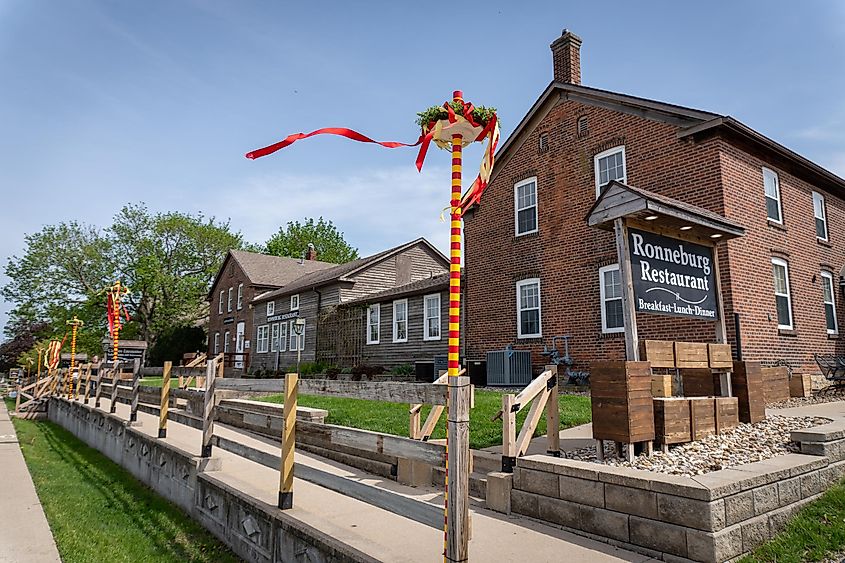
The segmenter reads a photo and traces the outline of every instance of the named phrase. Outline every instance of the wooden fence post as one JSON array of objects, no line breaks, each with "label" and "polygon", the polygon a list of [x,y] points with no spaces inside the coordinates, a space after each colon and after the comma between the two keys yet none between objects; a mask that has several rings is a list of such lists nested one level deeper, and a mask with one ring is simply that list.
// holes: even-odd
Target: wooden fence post
[{"label": "wooden fence post", "polygon": [[209,358],[206,366],[205,387],[203,417],[203,427],[202,440],[201,457],[206,458],[211,457],[212,453],[213,420],[215,399],[214,401],[214,385],[216,370],[216,358]]},{"label": "wooden fence post", "polygon": [[422,404],[410,404],[409,415],[409,438],[416,440],[420,438],[421,410]]},{"label": "wooden fence post", "polygon": [[97,376],[95,394],[95,399],[94,408],[100,408],[100,401],[102,384],[105,362],[101,360],[97,367]]},{"label": "wooden fence post", "polygon": [[293,489],[295,446],[295,431],[298,388],[298,374],[288,373],[285,377],[282,440],[279,495],[278,500],[278,508],[283,509],[289,509],[293,507]]},{"label": "wooden fence post", "polygon": [[85,404],[89,404],[90,392],[90,385],[92,368],[92,364],[89,362],[86,366],[85,391],[84,390],[83,400]]},{"label": "wooden fence post", "polygon": [[556,457],[561,457],[560,444],[560,427],[559,392],[558,365],[547,365],[544,370],[552,372],[552,378],[549,382],[550,388],[550,392],[546,404],[547,444],[547,454]]},{"label": "wooden fence post", "polygon": [[508,473],[512,473],[516,458],[516,413],[512,412],[515,398],[514,394],[502,394],[502,415],[503,431],[502,454],[502,472]]},{"label": "wooden fence post", "polygon": [[132,390],[130,406],[130,423],[134,423],[137,422],[137,415],[139,398],[140,376],[140,358],[135,358],[133,365],[133,369]]},{"label": "wooden fence post", "polygon": [[160,416],[158,434],[158,438],[166,438],[170,391],[171,383],[171,379],[172,361],[165,361],[163,368],[163,373],[160,403]]},{"label": "wooden fence post", "polygon": [[449,377],[449,402],[447,426],[449,450],[447,469],[448,477],[446,560],[450,562],[464,562],[468,560],[469,523],[469,472],[470,460],[469,439],[470,377]]},{"label": "wooden fence post", "polygon": [[117,397],[117,384],[119,377],[120,370],[120,366],[119,362],[116,362],[113,367],[112,371],[112,375],[111,382],[112,380],[111,397],[110,408],[109,412],[112,414],[116,413]]},{"label": "wooden fence post", "polygon": [[21,386],[18,382],[18,384],[16,384],[16,390],[15,409],[15,413],[19,415],[20,402],[21,390]]}]

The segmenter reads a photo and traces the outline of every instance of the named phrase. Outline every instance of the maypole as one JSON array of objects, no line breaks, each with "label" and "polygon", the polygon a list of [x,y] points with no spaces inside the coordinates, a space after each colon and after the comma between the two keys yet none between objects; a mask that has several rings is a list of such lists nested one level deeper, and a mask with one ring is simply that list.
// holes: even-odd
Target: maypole
[{"label": "maypole", "polygon": [[[278,143],[247,153],[247,158],[254,159],[273,153],[302,139],[321,134],[339,135],[360,142],[375,143],[387,148],[420,146],[416,164],[420,171],[430,145],[433,141],[440,149],[451,150],[450,249],[448,357],[448,376],[449,398],[447,405],[448,432],[446,446],[447,469],[444,516],[444,560],[452,562],[466,561],[468,557],[469,519],[468,515],[469,419],[469,378],[459,376],[460,341],[461,241],[461,220],[466,209],[479,202],[492,174],[495,152],[499,137],[498,119],[494,108],[477,107],[463,100],[462,92],[455,90],[452,101],[419,113],[417,122],[423,131],[414,144],[376,141],[350,129],[342,128],[323,128],[307,134],[301,133],[290,135]],[[462,148],[474,142],[487,140],[478,177],[462,197]]]},{"label": "maypole", "polygon": [[[73,319],[65,322],[71,327],[71,355],[69,373],[68,379],[72,387],[73,385],[73,371],[75,366],[76,352],[76,345],[78,328],[84,325],[84,322],[78,319],[76,315],[74,315]],[[77,381],[73,391],[74,399],[78,398],[78,394],[81,377],[77,377]]]},{"label": "maypole", "polygon": [[[61,350],[64,344],[66,336],[61,340],[55,339],[51,340],[45,353],[45,363],[49,374],[57,370],[60,363]],[[61,389],[59,387],[59,382],[58,373],[56,373],[54,382],[51,389],[51,392],[57,392],[61,393]]]},{"label": "maypole", "polygon": [[122,303],[123,298],[130,292],[129,288],[122,284],[118,279],[112,286],[108,287],[104,290],[107,294],[107,312],[109,327],[109,332],[112,339],[112,348],[113,346],[112,361],[116,367],[118,360],[119,334],[121,327],[121,311],[127,322],[131,319]]}]

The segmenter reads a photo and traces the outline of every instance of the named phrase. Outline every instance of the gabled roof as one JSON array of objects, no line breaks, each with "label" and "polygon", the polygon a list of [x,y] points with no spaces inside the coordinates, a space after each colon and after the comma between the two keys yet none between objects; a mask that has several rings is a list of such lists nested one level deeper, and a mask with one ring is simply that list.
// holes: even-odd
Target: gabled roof
[{"label": "gabled roof", "polygon": [[826,187],[845,191],[845,180],[831,172],[790,150],[729,116],[648,99],[570,83],[552,82],[540,96],[497,152],[492,182],[504,166],[523,135],[534,130],[555,105],[562,100],[571,100],[594,106],[603,107],[673,124],[680,128],[678,138],[692,137],[715,132],[724,133],[729,141],[743,141],[792,165],[791,173],[808,178],[810,182],[821,182]]},{"label": "gabled roof", "polygon": [[253,285],[271,288],[277,288],[289,283],[298,278],[317,271],[334,267],[337,264],[312,260],[302,260],[298,258],[282,257],[232,249],[227,255],[210,288],[208,300],[213,298],[212,292],[221,276],[226,269],[230,258],[236,262]]},{"label": "gabled roof", "polygon": [[675,233],[679,236],[694,236],[703,240],[726,240],[745,235],[745,230],[742,226],[719,214],[703,208],[643,189],[630,186],[614,180],[604,189],[586,216],[588,225],[612,231],[615,218],[623,218],[632,219],[664,230],[668,234]]},{"label": "gabled roof", "polygon": [[424,238],[420,238],[371,256],[355,260],[339,265],[311,273],[296,280],[278,289],[267,292],[255,297],[252,302],[258,303],[303,290],[318,287],[337,282],[351,282],[356,274],[360,271],[390,257],[416,245],[422,244],[430,249],[448,265],[449,260],[429,242]]},{"label": "gabled roof", "polygon": [[341,303],[344,305],[357,305],[362,304],[375,303],[389,299],[408,296],[440,290],[449,288],[449,281],[450,273],[446,273],[440,274],[375,293],[356,299]]}]

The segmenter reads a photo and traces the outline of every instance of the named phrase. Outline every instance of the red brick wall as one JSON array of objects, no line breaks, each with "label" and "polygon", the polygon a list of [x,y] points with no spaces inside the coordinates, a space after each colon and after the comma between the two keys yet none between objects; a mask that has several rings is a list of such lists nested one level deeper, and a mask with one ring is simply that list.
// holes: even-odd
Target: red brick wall
[{"label": "red brick wall", "polygon": [[[594,155],[617,145],[625,144],[627,180],[630,184],[684,200],[720,213],[724,210],[720,184],[718,139],[695,144],[676,139],[677,127],[606,109],[587,106],[570,100],[559,103],[505,163],[483,197],[482,204],[465,219],[467,306],[467,357],[475,359],[509,344],[534,351],[533,363],[540,366],[545,359],[538,354],[553,335],[571,334],[572,354],[586,369],[584,361],[624,358],[624,334],[602,335],[598,269],[617,260],[612,233],[586,226],[586,215],[595,201]],[[711,341],[716,337],[712,322],[682,320],[671,317],[640,314],[638,318],[640,338],[673,338],[694,341]],[[529,340],[517,339],[515,282],[528,277],[541,278],[542,338]],[[514,237],[514,182],[537,175],[539,233]],[[577,134],[577,120],[585,115],[588,120],[588,134],[580,139]],[[548,133],[550,149],[542,154],[538,152],[538,134]]]},{"label": "red brick wall", "polygon": [[[210,356],[214,351],[214,334],[220,332],[220,352],[224,352],[224,335],[226,330],[230,330],[230,339],[229,352],[235,352],[236,327],[239,322],[245,322],[245,340],[251,340],[251,347],[244,352],[254,352],[251,348],[255,346],[253,329],[253,315],[249,305],[250,301],[259,293],[266,291],[266,289],[257,289],[251,285],[249,280],[236,261],[229,258],[223,266],[223,271],[211,293],[212,298],[209,310],[208,337],[208,352]],[[232,298],[232,312],[227,311],[227,295],[224,294],[222,314],[218,314],[220,297],[220,291],[228,292],[229,287],[233,287]],[[237,288],[240,283],[244,284],[243,289],[242,308],[237,310]],[[232,319],[227,324],[223,322],[228,319]]]}]

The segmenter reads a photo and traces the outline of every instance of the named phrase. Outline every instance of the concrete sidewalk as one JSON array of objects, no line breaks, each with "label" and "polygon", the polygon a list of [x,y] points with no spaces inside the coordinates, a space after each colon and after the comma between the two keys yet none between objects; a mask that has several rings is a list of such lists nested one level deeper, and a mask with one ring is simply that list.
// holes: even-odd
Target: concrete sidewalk
[{"label": "concrete sidewalk", "polygon": [[3,481],[0,485],[0,562],[32,563],[45,563],[61,561],[51,532],[26,465],[11,421],[4,402],[0,401],[0,475]]},{"label": "concrete sidewalk", "polygon": [[[393,562],[442,561],[443,531],[420,523],[297,478],[294,489],[294,507],[288,514],[330,536],[379,560]],[[470,561],[509,561],[530,560],[537,563],[566,560],[572,563],[623,561],[641,562],[650,561],[648,557],[586,538],[516,515],[506,516],[476,505],[472,507],[473,535],[470,545]],[[215,447],[213,456],[221,460],[221,469],[210,474],[217,479],[271,505],[277,504],[279,472]],[[297,451],[296,462],[323,470],[441,507],[443,502],[442,492],[434,488],[413,488],[331,461]],[[188,452],[199,453],[201,438],[199,430],[169,421],[166,442]],[[243,431],[216,425],[214,433],[257,449],[279,455],[279,447]],[[139,412],[137,429],[150,436],[157,436],[158,417]],[[117,404],[117,416],[128,420],[129,409],[127,405]],[[109,400],[102,400],[102,410],[108,412]]]}]

